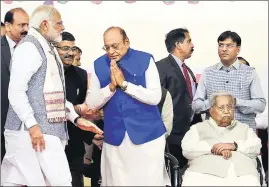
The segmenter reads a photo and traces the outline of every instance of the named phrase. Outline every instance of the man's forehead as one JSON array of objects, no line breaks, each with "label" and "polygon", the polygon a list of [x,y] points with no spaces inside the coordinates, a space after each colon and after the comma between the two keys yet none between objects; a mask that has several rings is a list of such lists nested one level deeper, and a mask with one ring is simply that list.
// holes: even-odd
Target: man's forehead
[{"label": "man's forehead", "polygon": [[61,40],[63,41],[59,42],[59,45],[62,46],[68,46],[72,47],[75,46],[75,42],[73,41]]},{"label": "man's forehead", "polygon": [[190,34],[187,32],[183,33],[185,34],[185,40],[191,39],[190,38]]},{"label": "man's forehead", "polygon": [[23,11],[19,10],[20,11],[15,11],[13,16],[14,22],[20,22],[18,23],[24,22],[29,23],[29,17],[27,13]]},{"label": "man's forehead", "polygon": [[235,43],[231,38],[227,38],[223,41],[219,41],[219,43],[225,43],[223,44],[230,43]]},{"label": "man's forehead", "polygon": [[225,95],[226,96],[217,96],[216,99],[216,103],[226,103],[232,101],[231,98],[233,97],[229,96]]},{"label": "man's forehead", "polygon": [[107,31],[104,35],[104,40],[105,44],[111,44],[120,42],[122,40],[122,36],[119,30],[120,29],[114,29]]},{"label": "man's forehead", "polygon": [[63,21],[61,19],[61,16],[59,12],[57,12],[52,16],[52,20],[56,21],[57,22]]}]

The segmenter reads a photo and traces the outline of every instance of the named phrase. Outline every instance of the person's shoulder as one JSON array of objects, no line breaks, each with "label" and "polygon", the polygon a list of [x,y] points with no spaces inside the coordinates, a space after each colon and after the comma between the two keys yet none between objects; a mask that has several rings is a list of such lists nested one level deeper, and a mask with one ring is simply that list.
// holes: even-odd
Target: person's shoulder
[{"label": "person's shoulder", "polygon": [[244,64],[240,64],[240,69],[251,71],[254,71],[255,69],[255,68]]},{"label": "person's shoulder", "polygon": [[242,128],[248,128],[246,129],[250,128],[248,124],[240,122],[241,121],[235,120],[234,121],[236,122],[236,126],[238,126]]},{"label": "person's shoulder", "polygon": [[87,71],[86,70],[79,67],[75,66],[72,65],[72,66],[76,71],[78,73],[87,74]]},{"label": "person's shoulder", "polygon": [[170,66],[168,62],[170,61],[169,57],[166,57],[156,62],[156,65],[158,69],[163,70],[167,67],[169,67]]},{"label": "person's shoulder", "polygon": [[216,70],[222,65],[219,63],[215,63],[217,64],[214,64],[208,67],[206,67],[204,71]]},{"label": "person's shoulder", "polygon": [[7,44],[7,40],[5,35],[3,36],[1,36],[1,46],[3,46]]}]

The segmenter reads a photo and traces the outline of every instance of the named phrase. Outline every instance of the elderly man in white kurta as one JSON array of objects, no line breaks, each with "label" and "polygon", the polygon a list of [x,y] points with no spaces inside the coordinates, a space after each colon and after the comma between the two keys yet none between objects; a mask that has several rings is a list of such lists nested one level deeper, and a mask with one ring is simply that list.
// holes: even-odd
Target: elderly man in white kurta
[{"label": "elderly man in white kurta", "polygon": [[164,186],[165,182],[163,177],[165,138],[165,127],[163,123],[159,112],[157,106],[161,98],[161,87],[158,72],[152,56],[148,53],[131,49],[129,40],[124,30],[118,27],[110,27],[104,34],[104,49],[107,53],[100,57],[93,63],[92,70],[92,78],[90,87],[88,93],[87,103],[90,108],[99,109],[104,106],[104,143],[102,152],[101,163],[102,186]]},{"label": "elderly man in white kurta", "polygon": [[260,185],[258,176],[256,159],[260,151],[261,145],[261,141],[249,126],[234,119],[234,98],[229,93],[220,91],[211,95],[210,100],[210,119],[192,126],[190,130],[185,135],[182,142],[183,155],[187,158],[189,167],[184,174],[182,186],[258,186]]}]

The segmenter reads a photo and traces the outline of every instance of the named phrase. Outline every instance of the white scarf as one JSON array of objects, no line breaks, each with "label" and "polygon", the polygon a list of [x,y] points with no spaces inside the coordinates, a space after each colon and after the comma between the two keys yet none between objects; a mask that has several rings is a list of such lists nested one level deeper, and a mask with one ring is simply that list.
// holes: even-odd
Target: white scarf
[{"label": "white scarf", "polygon": [[54,123],[66,121],[65,100],[65,90],[64,73],[63,66],[57,51],[54,47],[53,49],[48,45],[50,45],[46,39],[36,30],[34,28],[30,28],[28,32],[28,35],[30,35],[37,39],[41,45],[46,57],[47,61],[47,67],[44,86],[43,92],[44,96],[47,115],[48,120],[50,123]]}]

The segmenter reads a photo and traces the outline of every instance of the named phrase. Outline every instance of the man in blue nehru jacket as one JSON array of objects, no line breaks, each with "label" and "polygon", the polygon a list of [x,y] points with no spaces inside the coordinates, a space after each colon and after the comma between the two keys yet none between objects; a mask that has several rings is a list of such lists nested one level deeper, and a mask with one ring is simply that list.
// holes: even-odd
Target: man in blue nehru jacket
[{"label": "man in blue nehru jacket", "polygon": [[104,49],[106,54],[98,58],[92,65],[92,78],[90,87],[89,87],[86,100],[90,109],[97,109],[104,108],[104,141],[102,153],[101,164],[102,186],[164,186],[163,174],[164,162],[165,134],[165,127],[162,121],[157,106],[161,98],[161,89],[158,71],[151,54],[135,50],[130,47],[130,42],[124,30],[118,27],[109,27],[104,34]]}]

